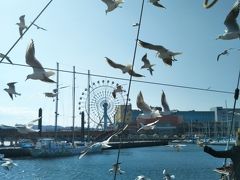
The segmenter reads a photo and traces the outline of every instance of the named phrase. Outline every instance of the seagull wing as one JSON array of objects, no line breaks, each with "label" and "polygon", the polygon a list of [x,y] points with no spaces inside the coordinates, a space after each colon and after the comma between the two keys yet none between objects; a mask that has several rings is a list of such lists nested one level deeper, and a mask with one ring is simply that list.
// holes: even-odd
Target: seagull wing
[{"label": "seagull wing", "polygon": [[160,45],[156,45],[152,44],[139,40],[138,39],[138,44],[143,47],[148,49],[158,51],[160,53],[169,51],[167,49]]},{"label": "seagull wing", "polygon": [[169,106],[166,99],[166,95],[165,95],[164,91],[162,91],[161,102],[162,106],[164,110],[164,112],[169,112],[170,110]]},{"label": "seagull wing", "polygon": [[149,66],[150,66],[150,62],[147,58],[147,52],[142,58],[142,60],[144,64],[144,65]]},{"label": "seagull wing", "polygon": [[157,123],[159,120],[157,120],[151,123],[149,123],[145,126],[151,126]]},{"label": "seagull wing", "polygon": [[232,32],[239,31],[239,26],[236,19],[237,19],[239,12],[239,2],[235,3],[233,7],[227,16],[224,22],[224,23],[226,26],[228,30],[228,31]]},{"label": "seagull wing", "polygon": [[220,57],[220,56],[224,54],[223,53],[219,53],[221,54],[218,54],[217,59],[218,62]]},{"label": "seagull wing", "polygon": [[106,57],[105,57],[108,63],[111,67],[121,69],[121,70],[125,68],[127,66],[125,66],[121,64],[116,63],[112,60]]},{"label": "seagull wing", "polygon": [[23,15],[19,17],[20,23],[21,24],[24,26],[25,26],[25,15]]},{"label": "seagull wing", "polygon": [[115,2],[112,1],[114,0],[102,0],[102,2],[104,2],[108,7]]},{"label": "seagull wing", "polygon": [[43,67],[40,62],[36,59],[35,54],[35,48],[33,40],[31,40],[31,42],[27,49],[25,57],[26,59],[26,63],[33,68],[34,71],[40,71],[38,70],[45,71],[43,68]]},{"label": "seagull wing", "polygon": [[142,110],[140,111],[147,112],[152,112],[152,111],[149,105],[145,103],[143,96],[141,92],[142,91],[140,91],[137,97],[137,103],[136,103],[138,108]]},{"label": "seagull wing", "polygon": [[14,84],[18,82],[11,82],[6,84],[10,87],[8,88],[11,89],[14,93],[15,91],[15,85]]},{"label": "seagull wing", "polygon": [[129,75],[131,75],[135,77],[145,77],[142,75],[137,73],[131,69],[128,71]]},{"label": "seagull wing", "polygon": [[152,5],[163,8],[166,8],[157,1],[151,4],[154,4]]}]

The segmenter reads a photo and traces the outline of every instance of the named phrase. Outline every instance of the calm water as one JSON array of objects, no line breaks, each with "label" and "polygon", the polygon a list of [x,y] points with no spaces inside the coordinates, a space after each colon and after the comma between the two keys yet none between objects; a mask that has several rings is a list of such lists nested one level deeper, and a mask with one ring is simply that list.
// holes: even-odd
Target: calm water
[{"label": "calm water", "polygon": [[[220,179],[217,173],[213,172],[213,168],[223,165],[223,159],[214,158],[203,152],[202,148],[201,148],[196,145],[189,144],[179,152],[178,152],[170,147],[165,146],[161,146],[141,148],[122,149],[120,155],[121,169],[125,171],[125,174],[117,175],[117,180],[134,180],[139,175],[144,175],[154,180],[159,180],[163,178],[162,173],[163,169],[167,169],[170,172],[175,175],[177,180],[186,180],[190,179],[195,180],[211,180]],[[19,164],[10,171],[6,171],[0,167],[0,179],[23,180],[99,180],[113,180],[113,175],[108,171],[116,161],[117,155],[117,150],[107,150],[100,154],[94,154],[85,156],[79,160],[78,157],[70,157],[51,159],[14,159],[14,162]],[[217,149],[224,150],[225,146],[213,146]]]}]

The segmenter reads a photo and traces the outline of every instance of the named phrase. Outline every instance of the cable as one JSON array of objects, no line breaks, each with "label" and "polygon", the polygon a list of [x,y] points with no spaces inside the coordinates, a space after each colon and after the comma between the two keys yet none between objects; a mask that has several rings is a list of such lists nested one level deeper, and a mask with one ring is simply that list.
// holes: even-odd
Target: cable
[{"label": "cable", "polygon": [[[140,31],[142,17],[144,5],[144,0],[142,0],[142,5],[141,9],[139,22],[137,34],[137,38],[136,39],[134,51],[132,63],[132,69],[133,71],[135,60],[137,48],[137,43]],[[122,129],[125,125],[127,110],[129,108],[127,108],[129,96],[131,87],[132,79],[132,75],[131,73],[129,81],[129,85],[128,89],[126,102],[124,112],[123,122]],[[119,144],[117,157],[116,166],[118,166],[119,162],[120,153],[122,144],[122,140],[121,135],[123,133],[119,134]],[[118,169],[117,167],[114,173],[114,180],[116,180],[117,169]]]},{"label": "cable", "polygon": [[4,56],[0,61],[1,62],[4,60],[11,51],[17,44],[20,40],[30,28],[40,16],[50,4],[53,0],[50,0],[47,4],[37,16],[26,29],[23,33],[17,40],[13,45],[7,52]]},{"label": "cable", "polygon": [[[196,87],[183,85],[173,84],[157,82],[149,81],[137,80],[133,79],[130,81],[134,82],[148,84],[157,85],[173,87],[177,88],[181,88],[195,90],[205,91],[210,92],[219,93],[230,94],[234,94],[234,92],[222,90],[213,89],[205,88]],[[90,76],[105,78],[113,79],[118,80],[129,81],[129,79],[125,78],[116,77],[103,75],[95,74],[90,74]],[[0,62],[3,64],[19,66],[24,67],[32,68],[31,66],[23,64],[19,64],[15,63],[11,64],[7,62]],[[73,72],[69,70],[60,69],[58,70],[60,72],[67,73],[73,73]],[[76,72],[78,71],[74,72],[79,75],[88,75],[88,73],[80,72]],[[45,68],[43,69],[47,70],[58,71],[55,68]]]}]

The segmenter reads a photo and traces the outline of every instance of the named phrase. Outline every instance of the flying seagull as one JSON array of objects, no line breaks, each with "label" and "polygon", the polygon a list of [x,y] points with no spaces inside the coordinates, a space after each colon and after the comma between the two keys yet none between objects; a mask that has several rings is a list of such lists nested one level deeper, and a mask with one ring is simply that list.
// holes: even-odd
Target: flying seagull
[{"label": "flying seagull", "polygon": [[239,13],[239,1],[237,1],[233,6],[231,10],[227,16],[224,22],[224,23],[226,27],[227,28],[223,34],[218,36],[216,39],[229,40],[233,39],[240,38],[240,31],[239,26],[237,22],[237,18]]},{"label": "flying seagull", "polygon": [[175,179],[175,176],[174,175],[170,175],[164,168],[163,173],[164,177],[162,178],[165,180],[170,180]]},{"label": "flying seagull", "polygon": [[220,57],[220,56],[224,55],[228,55],[229,54],[229,50],[232,50],[234,48],[230,48],[225,50],[224,51],[219,54],[218,53],[217,60],[218,62]]},{"label": "flying seagull", "polygon": [[116,89],[114,89],[112,93],[114,100],[116,97],[116,93],[126,92],[126,90],[123,90],[123,89],[122,85],[117,84]]},{"label": "flying seagull", "polygon": [[106,14],[107,14],[107,13],[112,11],[118,7],[122,7],[119,5],[125,1],[122,0],[101,0],[107,5],[107,9],[105,10]]},{"label": "flying seagull", "polygon": [[122,70],[122,73],[128,73],[130,75],[137,77],[145,77],[142,75],[137,73],[132,70],[132,66],[130,65],[125,65],[127,66],[120,64],[118,64],[113,61],[110,59],[106,57],[105,57],[109,65],[113,67],[113,68],[117,68]]},{"label": "flying seagull", "polygon": [[23,34],[23,30],[28,28],[27,27],[25,24],[25,15],[23,15],[19,17],[20,22],[19,23],[15,23],[19,26],[19,32],[21,37]]},{"label": "flying seagull", "polygon": [[8,93],[12,100],[13,100],[13,94],[14,94],[16,98],[17,95],[21,95],[21,94],[16,92],[15,89],[15,84],[18,82],[11,82],[6,84],[10,87],[8,88],[3,89]]},{"label": "flying seagull", "polygon": [[164,8],[166,8],[158,2],[160,2],[160,0],[150,0],[148,1],[154,5],[154,6]]},{"label": "flying seagull", "polygon": [[122,163],[115,163],[117,164],[113,164],[111,169],[109,169],[109,172],[111,173],[122,174],[126,172],[122,170],[121,171],[120,164]]},{"label": "flying seagull", "polygon": [[113,136],[116,136],[122,133],[128,126],[128,124],[126,125],[121,129],[114,133],[107,139],[101,142],[97,142],[91,145],[84,150],[79,157],[80,160],[83,156],[84,156],[89,152],[92,150],[94,151],[94,149],[101,149],[99,150],[110,148],[108,147],[112,147],[109,144],[109,142]]},{"label": "flying seagull", "polygon": [[166,99],[166,95],[165,95],[164,91],[162,91],[161,100],[161,102],[163,109],[164,112],[170,112],[170,109]]},{"label": "flying seagull", "polygon": [[9,63],[13,64],[9,57],[4,55],[5,54],[0,53],[0,58],[6,58],[7,59]]},{"label": "flying seagull", "polygon": [[6,170],[8,170],[8,171],[12,169],[14,167],[12,166],[17,166],[17,164],[13,162],[13,160],[9,158],[4,158],[4,154],[1,154],[2,156],[0,159],[1,166]]},{"label": "flying seagull", "polygon": [[151,130],[155,128],[156,124],[159,120],[159,119],[155,121],[154,122],[143,125],[145,124],[141,123],[140,122],[141,127],[136,131],[139,132],[141,130]]},{"label": "flying seagull", "polygon": [[42,29],[40,30],[48,31],[46,29],[37,25],[38,24],[33,23],[33,25],[38,29]]},{"label": "flying seagull", "polygon": [[54,83],[56,82],[49,78],[50,76],[54,75],[54,72],[50,71],[48,71],[46,72],[40,62],[36,59],[35,54],[35,49],[33,40],[31,40],[31,42],[27,49],[25,57],[26,59],[26,63],[33,68],[33,74],[29,74],[26,79],[40,80],[44,82],[47,82]]},{"label": "flying seagull", "polygon": [[15,124],[15,127],[19,133],[23,134],[27,134],[33,132],[39,132],[39,129],[33,129],[34,123],[39,121],[40,118],[33,120],[26,124]]},{"label": "flying seagull", "polygon": [[141,91],[140,91],[137,97],[137,102],[136,103],[138,108],[143,112],[152,112],[152,110],[148,104],[146,103],[145,102]]},{"label": "flying seagull", "polygon": [[140,175],[136,177],[135,180],[151,180],[151,179],[143,175]]},{"label": "flying seagull", "polygon": [[141,69],[146,68],[148,71],[149,69],[149,71],[152,76],[152,72],[155,71],[151,68],[156,64],[151,64],[148,58],[147,57],[147,53],[142,57],[142,62],[143,60],[144,64],[141,68]]},{"label": "flying seagull", "polygon": [[138,44],[144,48],[148,48],[147,49],[158,51],[157,52],[158,57],[163,59],[163,62],[168,65],[172,66],[172,61],[176,61],[177,60],[173,57],[176,55],[183,54],[180,52],[173,52],[160,45],[155,45],[139,40],[138,39]]}]

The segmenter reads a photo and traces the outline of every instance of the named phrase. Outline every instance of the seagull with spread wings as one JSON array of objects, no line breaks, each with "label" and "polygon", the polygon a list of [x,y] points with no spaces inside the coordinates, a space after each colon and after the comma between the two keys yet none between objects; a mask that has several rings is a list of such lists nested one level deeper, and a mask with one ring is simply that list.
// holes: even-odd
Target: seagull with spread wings
[{"label": "seagull with spread wings", "polygon": [[111,173],[122,174],[126,172],[122,170],[121,171],[120,164],[122,163],[115,163],[117,164],[113,164],[111,169],[109,169],[109,172]]},{"label": "seagull with spread wings", "polygon": [[27,27],[25,24],[25,15],[23,15],[19,17],[20,22],[19,23],[15,23],[19,26],[19,32],[21,37],[23,34],[23,30],[28,28]]},{"label": "seagull with spread wings", "polygon": [[12,100],[13,100],[13,96],[14,94],[16,98],[17,95],[21,95],[21,94],[16,92],[15,89],[15,84],[18,82],[11,82],[6,84],[10,87],[8,88],[3,89],[8,93]]},{"label": "seagull with spread wings", "polygon": [[0,161],[1,165],[4,169],[9,171],[10,170],[15,166],[17,166],[17,164],[13,162],[13,160],[9,158],[4,158],[4,153],[3,155],[0,159]]},{"label": "seagull with spread wings", "polygon": [[146,124],[140,123],[141,127],[136,131],[139,132],[141,130],[153,130],[155,128],[156,124],[159,120],[159,119],[151,123]]},{"label": "seagull with spread wings", "polygon": [[153,70],[154,71],[152,67],[156,64],[151,64],[148,58],[147,57],[147,52],[142,58],[142,60],[144,64],[141,68],[141,69],[145,68],[145,69],[149,70],[150,74],[152,75]]},{"label": "seagull with spread wings", "polygon": [[35,56],[35,49],[33,40],[31,40],[31,42],[27,49],[25,57],[26,61],[27,64],[33,68],[33,74],[29,74],[26,79],[40,80],[44,82],[54,83],[56,82],[49,78],[49,77],[55,74],[51,71],[45,71],[43,67],[40,62],[39,62]]},{"label": "seagull with spread wings", "polygon": [[218,53],[217,60],[218,62],[220,57],[220,56],[225,55],[229,55],[229,51],[233,49],[234,48],[228,48],[230,49],[225,49],[224,51],[219,54]]},{"label": "seagull with spread wings", "polygon": [[39,132],[39,129],[33,129],[34,123],[39,121],[40,118],[33,120],[26,124],[15,124],[15,127],[19,133],[23,134],[27,134],[33,132]]},{"label": "seagull with spread wings", "polygon": [[218,36],[216,39],[229,40],[233,39],[240,38],[240,31],[239,26],[237,22],[237,18],[239,14],[239,8],[240,4],[238,0],[233,6],[231,10],[227,16],[224,22],[224,24],[226,27],[227,28],[223,34]]},{"label": "seagull with spread wings", "polygon": [[116,94],[119,93],[126,92],[126,90],[123,90],[123,89],[122,85],[117,84],[115,89],[114,89],[112,93],[114,100],[116,98]]},{"label": "seagull with spread wings", "polygon": [[160,58],[162,58],[164,63],[168,65],[172,66],[172,61],[176,61],[175,56],[183,53],[179,52],[173,52],[167,49],[163,46],[159,45],[155,45],[139,40],[138,39],[138,44],[144,48],[147,48],[148,49],[157,51],[157,56]]},{"label": "seagull with spread wings", "polygon": [[154,6],[162,8],[166,8],[158,2],[160,2],[160,0],[150,0],[148,1],[154,5]]},{"label": "seagull with spread wings", "polygon": [[107,13],[112,11],[118,7],[122,7],[119,5],[125,2],[122,0],[101,0],[107,5],[107,9],[105,10],[106,14],[107,14]]},{"label": "seagull with spread wings", "polygon": [[144,77],[143,75],[139,74],[132,70],[132,66],[130,65],[125,65],[127,66],[120,64],[116,63],[112,60],[107,57],[105,57],[109,65],[114,68],[120,69],[122,72],[123,73],[128,73],[128,74],[133,76],[136,77]]}]

